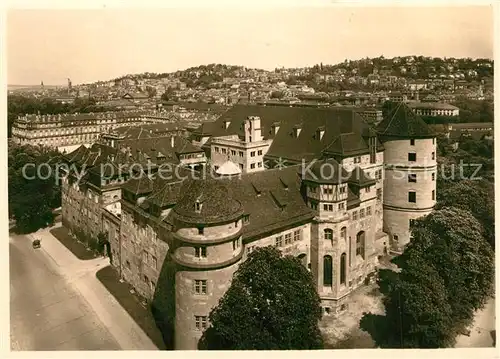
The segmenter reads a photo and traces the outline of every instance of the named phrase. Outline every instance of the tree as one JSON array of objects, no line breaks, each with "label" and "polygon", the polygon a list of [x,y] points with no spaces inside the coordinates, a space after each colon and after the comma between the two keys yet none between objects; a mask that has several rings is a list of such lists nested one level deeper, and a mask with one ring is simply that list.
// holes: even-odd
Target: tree
[{"label": "tree", "polygon": [[420,258],[416,257],[409,260],[405,269],[400,274],[389,270],[379,270],[379,284],[381,291],[384,295],[383,303],[385,307],[385,316],[367,314],[362,318],[360,323],[361,327],[369,332],[378,346],[385,348],[436,348],[448,346],[454,341],[449,329],[452,322],[451,309],[447,301],[447,293],[442,279],[436,270]]},{"label": "tree", "polygon": [[55,173],[57,159],[60,154],[56,151],[40,146],[20,146],[10,143],[9,146],[8,163],[9,203],[9,218],[16,219],[16,227],[18,231],[25,232],[32,232],[44,227],[53,222],[52,208],[61,207],[61,194]]},{"label": "tree", "polygon": [[317,349],[322,348],[322,340],[318,325],[321,315],[320,300],[314,285],[311,273],[302,265],[298,259],[290,256],[283,257],[280,251],[272,247],[256,249],[246,261],[242,263],[236,272],[230,287],[210,314],[210,326],[204,333],[199,345],[200,349],[219,350],[253,350]]},{"label": "tree", "polygon": [[471,323],[475,310],[482,308],[487,299],[491,295],[494,277],[494,253],[482,236],[481,224],[467,211],[451,207],[443,207],[420,219],[416,220],[412,226],[412,239],[405,249],[402,255],[393,259],[393,263],[398,265],[400,271],[379,270],[379,287],[384,296],[385,316],[376,316],[366,313],[359,324],[370,333],[380,347],[412,347],[427,348],[448,347],[454,345],[454,338],[463,328]]},{"label": "tree", "polygon": [[475,310],[480,309],[491,294],[494,277],[494,254],[490,245],[485,241],[481,224],[467,211],[452,207],[444,207],[417,221],[412,228],[413,238],[401,256],[396,258],[395,263],[404,270],[409,260],[414,257],[420,257],[436,269],[445,284],[455,324],[455,330],[469,323]]},{"label": "tree", "polygon": [[484,239],[495,249],[495,229],[494,206],[494,188],[493,183],[483,179],[480,180],[468,180],[455,183],[449,187],[438,193],[438,201],[437,208],[448,207],[452,206],[470,212],[479,222],[482,226]]}]

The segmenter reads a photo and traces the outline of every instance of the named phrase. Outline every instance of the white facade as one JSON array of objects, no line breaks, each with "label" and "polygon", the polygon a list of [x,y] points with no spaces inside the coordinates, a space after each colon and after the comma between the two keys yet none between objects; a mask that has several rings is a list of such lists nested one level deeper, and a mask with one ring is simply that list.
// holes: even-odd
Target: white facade
[{"label": "white facade", "polygon": [[401,139],[384,142],[385,152],[385,164],[384,197],[384,231],[390,235],[392,247],[399,250],[410,241],[410,221],[430,213],[436,204],[436,183],[437,173],[436,150],[436,141],[434,137],[424,139]]}]

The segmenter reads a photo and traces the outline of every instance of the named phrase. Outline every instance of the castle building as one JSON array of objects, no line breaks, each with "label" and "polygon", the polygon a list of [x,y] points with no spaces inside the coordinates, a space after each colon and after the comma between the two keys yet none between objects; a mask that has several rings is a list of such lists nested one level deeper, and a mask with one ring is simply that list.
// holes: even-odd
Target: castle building
[{"label": "castle building", "polygon": [[192,168],[202,168],[208,162],[202,149],[197,148],[184,138],[179,136],[150,138],[138,140],[132,139],[118,143],[113,147],[100,143],[96,143],[89,148],[82,145],[72,152],[61,157],[65,165],[60,168],[63,172],[61,185],[62,195],[62,223],[73,234],[83,240],[95,240],[99,234],[108,232],[109,236],[114,237],[120,233],[121,186],[131,178],[144,176],[148,179],[161,170],[164,177],[173,177],[178,167],[185,168],[189,173]]},{"label": "castle building", "polygon": [[384,154],[385,158],[384,203],[384,230],[391,235],[393,248],[400,251],[410,240],[411,236],[410,226],[413,220],[419,217],[429,214],[433,209],[436,203],[436,183],[437,179],[436,138],[434,134],[421,118],[416,115],[410,108],[400,103],[395,108],[378,126],[377,131],[385,149]]},{"label": "castle building", "polygon": [[[256,247],[275,246],[285,254],[297,257],[312,273],[324,315],[335,315],[349,308],[351,293],[372,279],[378,265],[378,258],[392,247],[399,251],[410,238],[409,221],[430,212],[434,203],[433,179],[426,180],[422,175],[435,170],[435,140],[427,125],[404,104],[400,104],[377,128],[370,127],[354,110],[325,108],[300,108],[261,106],[235,106],[213,123],[202,127],[195,134],[197,143],[204,142],[204,150],[216,155],[215,146],[226,146],[226,153],[220,153],[210,169],[195,171],[179,163],[179,170],[167,179],[154,174],[130,179],[121,185],[121,205],[104,209],[103,220],[108,235],[112,263],[122,278],[131,284],[142,297],[151,302],[168,285],[173,286],[172,299],[174,303],[175,349],[195,350],[203,332],[209,325],[209,314],[229,287],[233,273]],[[175,277],[167,284],[161,274],[167,263],[175,269]],[[262,157],[245,156],[255,143],[263,146]],[[271,164],[252,172],[247,165],[259,160]],[[239,148],[244,152],[243,161],[239,161],[229,152],[231,148]],[[233,136],[235,142],[223,144],[216,138]],[[411,162],[406,156],[409,152],[417,155],[416,160]],[[400,169],[404,176],[398,180],[395,169]],[[416,193],[416,202],[408,201],[411,193]],[[416,171],[417,182],[412,182]],[[240,147],[231,147],[238,141]]]},{"label": "castle building", "polygon": [[101,133],[109,131],[118,127],[127,126],[135,126],[147,123],[167,123],[173,121],[169,118],[161,114],[153,112],[135,111],[127,112],[111,112],[80,114],[36,115],[29,115],[19,116],[15,121],[12,127],[12,137],[13,141],[22,145],[28,144],[33,145],[42,145],[52,147],[63,147],[84,144],[90,144],[96,142],[99,138]]}]

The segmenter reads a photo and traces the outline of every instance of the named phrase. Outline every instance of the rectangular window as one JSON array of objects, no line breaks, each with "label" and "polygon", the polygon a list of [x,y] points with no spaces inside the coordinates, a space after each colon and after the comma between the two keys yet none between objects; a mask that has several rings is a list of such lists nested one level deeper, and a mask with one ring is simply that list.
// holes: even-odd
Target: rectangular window
[{"label": "rectangular window", "polygon": [[367,207],[366,208],[366,216],[370,216],[371,214],[371,206]]},{"label": "rectangular window", "polygon": [[413,162],[415,162],[417,159],[416,153],[408,153],[408,161]]},{"label": "rectangular window", "polygon": [[231,155],[234,155],[232,156],[236,155],[236,151],[235,150],[231,150]]},{"label": "rectangular window", "polygon": [[285,234],[285,245],[288,244],[292,243],[292,233],[289,233]]},{"label": "rectangular window", "polygon": [[195,247],[195,257],[198,258],[206,258],[207,256],[207,251],[206,247]]},{"label": "rectangular window", "polygon": [[415,139],[410,139],[410,145],[413,146],[415,145]]},{"label": "rectangular window", "polygon": [[435,181],[435,173],[433,173],[431,174],[432,178],[432,181]]},{"label": "rectangular window", "polygon": [[239,156],[242,157],[243,157],[244,153],[241,151],[239,151]]},{"label": "rectangular window", "polygon": [[368,193],[371,191],[371,187],[369,186],[365,188],[365,192]]},{"label": "rectangular window", "polygon": [[352,220],[357,220],[358,218],[358,213],[357,211],[353,211],[352,214]]},{"label": "rectangular window", "polygon": [[251,169],[254,169],[255,167],[255,163],[252,163],[250,166]]},{"label": "rectangular window", "polygon": [[218,153],[219,153],[219,147],[214,147],[215,152]]},{"label": "rectangular window", "polygon": [[149,284],[149,279],[145,274],[144,277],[144,281]]},{"label": "rectangular window", "polygon": [[198,227],[198,233],[199,235],[203,235],[204,233],[204,227]]},{"label": "rectangular window", "polygon": [[228,153],[227,152],[226,148],[222,148],[222,153],[224,154]]},{"label": "rectangular window", "polygon": [[207,294],[207,280],[195,280],[195,293],[198,294],[203,294],[201,295]]},{"label": "rectangular window", "polygon": [[379,188],[377,190],[377,199],[380,200],[381,200],[382,196],[382,190],[383,189]]},{"label": "rectangular window", "polygon": [[258,155],[261,156],[262,154],[262,150],[258,150]]},{"label": "rectangular window", "polygon": [[275,246],[278,247],[282,247],[283,245],[283,236],[279,236],[275,238]]},{"label": "rectangular window", "polygon": [[432,160],[435,160],[435,152],[432,152]]},{"label": "rectangular window", "polygon": [[346,192],[346,187],[340,187],[339,192],[340,190],[341,195],[342,194]]},{"label": "rectangular window", "polygon": [[294,241],[300,241],[301,239],[301,230],[299,229],[300,230],[295,230],[294,233]]},{"label": "rectangular window", "polygon": [[207,316],[195,316],[195,326],[197,330],[205,330],[207,327]]},{"label": "rectangular window", "polygon": [[435,190],[432,190],[432,200],[435,200]]},{"label": "rectangular window", "polygon": [[412,191],[411,191],[409,192],[408,193],[408,201],[411,203],[416,203],[416,192]]},{"label": "rectangular window", "polygon": [[257,163],[259,168],[263,167],[262,166],[262,162],[259,162]]},{"label": "rectangular window", "polygon": [[251,151],[250,155],[251,157],[255,157],[255,151]]},{"label": "rectangular window", "polygon": [[339,211],[340,210],[344,210],[345,206],[345,204],[343,203],[339,203],[338,206]]},{"label": "rectangular window", "polygon": [[435,138],[432,139],[432,144],[435,144]]},{"label": "rectangular window", "polygon": [[408,182],[416,183],[417,181],[417,175],[415,174],[408,174]]},{"label": "rectangular window", "polygon": [[365,217],[365,211],[364,209],[360,209],[359,212],[359,218],[361,219]]}]

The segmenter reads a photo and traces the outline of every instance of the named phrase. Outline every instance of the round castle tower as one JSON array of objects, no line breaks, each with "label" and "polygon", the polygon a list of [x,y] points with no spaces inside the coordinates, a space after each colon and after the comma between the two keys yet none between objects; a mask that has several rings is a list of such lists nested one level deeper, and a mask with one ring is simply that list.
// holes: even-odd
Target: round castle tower
[{"label": "round castle tower", "polygon": [[223,178],[217,179],[209,178],[197,180],[188,180],[181,190],[185,194],[173,209],[175,249],[173,259],[179,268],[176,274],[176,295],[175,346],[176,350],[196,350],[203,332],[208,326],[208,317],[211,309],[217,305],[220,299],[229,287],[233,276],[243,255],[243,247],[241,238],[243,209],[242,204],[231,196],[226,186],[227,179]]},{"label": "round castle tower", "polygon": [[384,218],[384,231],[390,235],[392,249],[399,251],[410,241],[411,236],[410,225],[413,220],[431,213],[436,203],[436,181],[437,177],[436,146],[436,136],[426,123],[407,106],[403,103],[398,103],[383,121],[377,126],[377,132],[385,148],[384,157],[385,170],[383,208]]}]

